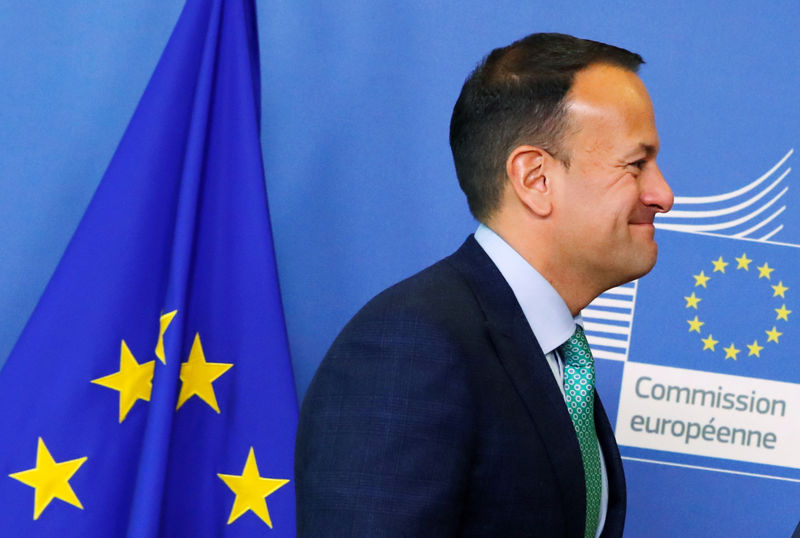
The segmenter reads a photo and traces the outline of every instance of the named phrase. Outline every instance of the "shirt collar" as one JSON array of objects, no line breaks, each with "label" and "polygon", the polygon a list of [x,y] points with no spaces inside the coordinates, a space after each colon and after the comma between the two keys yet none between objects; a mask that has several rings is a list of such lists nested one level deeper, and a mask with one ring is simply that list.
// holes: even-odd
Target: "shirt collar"
[{"label": "shirt collar", "polygon": [[563,299],[547,280],[516,251],[497,234],[482,223],[473,236],[497,267],[511,288],[535,337],[545,354],[550,353],[570,338],[575,330],[576,324],[583,324],[580,314],[573,318]]}]

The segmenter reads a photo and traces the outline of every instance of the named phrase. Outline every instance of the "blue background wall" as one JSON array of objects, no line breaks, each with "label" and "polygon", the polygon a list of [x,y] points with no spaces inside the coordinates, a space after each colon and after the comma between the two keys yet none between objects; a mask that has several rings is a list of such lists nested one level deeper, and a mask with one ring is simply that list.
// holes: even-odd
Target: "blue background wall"
[{"label": "blue background wall", "polygon": [[[272,0],[259,2],[263,90],[263,146],[279,272],[298,392],[302,396],[322,355],[344,322],[373,294],[454,250],[475,226],[456,183],[447,142],[449,114],[464,78],[484,53],[534,31],[562,31],[623,46],[643,55],[647,63],[640,72],[654,99],[663,148],[659,163],[677,195],[706,195],[734,190],[762,174],[800,140],[800,112],[796,96],[800,78],[800,4],[794,1],[705,3],[687,2],[430,2],[417,5],[373,2],[304,2]],[[42,291],[104,171],[184,3],[177,0],[72,3],[58,0],[45,3],[0,6],[0,233],[0,361],[4,361]],[[731,501],[727,526],[759,517],[744,483],[730,484],[715,474],[701,476],[695,488],[685,488],[687,475],[626,462],[631,490],[630,536],[644,534],[653,509],[664,509],[664,535],[715,535],[726,509],[701,509],[708,495],[743,487]],[[790,174],[783,230],[773,239],[800,244],[800,220],[794,211],[799,193]],[[776,529],[789,529],[800,515],[799,509]],[[659,493],[659,485],[673,480],[669,495]],[[673,499],[686,490],[686,502]]]}]

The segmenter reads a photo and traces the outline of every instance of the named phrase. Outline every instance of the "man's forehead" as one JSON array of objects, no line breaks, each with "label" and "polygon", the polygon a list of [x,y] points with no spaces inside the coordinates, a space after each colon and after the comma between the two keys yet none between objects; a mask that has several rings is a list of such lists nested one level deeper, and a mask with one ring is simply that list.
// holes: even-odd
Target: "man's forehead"
[{"label": "man's forehead", "polygon": [[645,98],[649,103],[649,95],[644,84],[636,73],[624,68],[608,64],[593,64],[576,73],[568,98],[600,104],[613,104],[639,100]]},{"label": "man's forehead", "polygon": [[595,65],[583,70],[576,75],[574,83],[567,97],[567,107],[572,130],[575,134],[581,133],[594,139],[609,136],[619,141],[620,137],[628,138],[625,152],[649,155],[657,153],[659,144],[652,104],[644,84],[635,73],[622,68],[606,65]]}]

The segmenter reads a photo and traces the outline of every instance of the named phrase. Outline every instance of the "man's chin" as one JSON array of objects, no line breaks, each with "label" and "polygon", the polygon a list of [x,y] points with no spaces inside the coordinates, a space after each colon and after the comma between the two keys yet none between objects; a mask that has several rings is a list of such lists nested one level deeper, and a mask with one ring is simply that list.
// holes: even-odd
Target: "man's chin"
[{"label": "man's chin", "polygon": [[657,245],[654,241],[650,241],[646,247],[642,247],[636,256],[631,258],[621,273],[621,279],[617,285],[623,284],[635,280],[644,276],[652,270],[656,263],[657,259],[658,249]]},{"label": "man's chin", "polygon": [[652,270],[656,263],[658,255],[658,247],[655,241],[651,241],[646,254],[644,251],[637,261],[637,275],[630,279],[632,280],[644,276]]}]

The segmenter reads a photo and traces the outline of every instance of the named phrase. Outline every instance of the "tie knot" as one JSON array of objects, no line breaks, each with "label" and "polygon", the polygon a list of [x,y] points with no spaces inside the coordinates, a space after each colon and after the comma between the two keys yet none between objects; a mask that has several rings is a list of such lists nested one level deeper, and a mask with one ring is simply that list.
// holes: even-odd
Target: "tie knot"
[{"label": "tie knot", "polygon": [[578,324],[575,330],[571,337],[563,344],[559,348],[563,355],[567,365],[584,366],[590,366],[593,362],[593,358],[583,328]]}]

